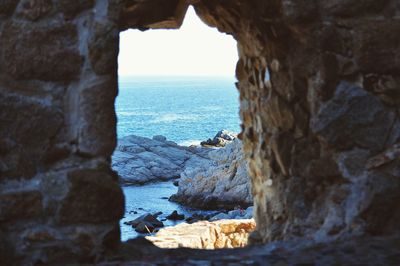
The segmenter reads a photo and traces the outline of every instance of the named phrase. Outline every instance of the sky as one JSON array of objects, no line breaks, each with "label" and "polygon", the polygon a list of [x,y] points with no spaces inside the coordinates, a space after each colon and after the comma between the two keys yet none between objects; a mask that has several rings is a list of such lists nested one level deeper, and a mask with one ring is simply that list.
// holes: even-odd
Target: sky
[{"label": "sky", "polygon": [[187,13],[182,26],[179,30],[148,30],[144,32],[137,30],[129,30],[125,31],[120,34],[119,70],[118,71],[120,76],[215,76],[234,77],[236,63],[238,59],[236,41],[230,36],[206,25],[197,16],[191,6]]}]

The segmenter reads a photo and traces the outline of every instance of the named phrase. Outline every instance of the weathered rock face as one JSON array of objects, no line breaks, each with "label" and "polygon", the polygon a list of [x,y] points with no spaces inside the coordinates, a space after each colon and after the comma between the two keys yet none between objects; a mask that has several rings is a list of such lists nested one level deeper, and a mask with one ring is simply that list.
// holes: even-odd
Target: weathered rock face
[{"label": "weathered rock face", "polygon": [[[251,176],[257,226],[253,241],[267,241],[300,237],[309,237],[319,240],[333,239],[354,234],[386,232],[393,229],[393,222],[398,220],[399,205],[395,202],[400,188],[397,170],[400,163],[398,158],[388,160],[378,167],[368,168],[366,163],[399,142],[398,122],[399,118],[399,45],[400,39],[394,32],[400,30],[399,8],[395,1],[385,1],[377,3],[372,1],[303,1],[255,1],[248,5],[234,1],[227,6],[224,1],[200,1],[195,4],[197,13],[205,22],[221,31],[231,33],[237,39],[240,59],[236,68],[243,126],[242,138]],[[381,209],[377,207],[384,202],[388,209]]]},{"label": "weathered rock face", "polygon": [[155,245],[162,248],[177,248],[181,247],[197,249],[206,249],[235,248],[247,246],[249,233],[253,231],[255,227],[255,222],[251,219],[243,219],[241,220],[221,220],[213,222],[203,221],[190,224],[183,223],[176,226],[161,229],[155,236],[145,237]]},{"label": "weathered rock face", "polygon": [[142,184],[153,181],[164,181],[179,177],[187,166],[196,167],[209,161],[209,155],[210,149],[198,147],[190,147],[180,146],[173,142],[167,141],[165,137],[161,136],[156,136],[152,139],[132,135],[119,139],[117,148],[112,157],[113,162],[112,165],[113,169],[118,172],[121,181],[126,184]]},{"label": "weathered rock face", "polygon": [[[179,28],[188,3],[192,3],[204,22],[234,36],[238,43],[239,59],[236,69],[243,126],[242,139],[251,177],[257,227],[253,240],[267,241],[295,237],[326,240],[368,232],[373,234],[392,233],[400,221],[399,199],[400,183],[398,148],[400,132],[400,34],[400,6],[397,0],[376,1],[366,0],[327,0],[317,1],[281,0],[227,1],[223,0],[175,1],[146,0],[142,1],[109,0],[86,1],[2,0],[0,4],[0,229],[0,254],[3,261],[28,264],[90,262],[119,241],[118,220],[122,214],[122,194],[110,165],[110,157],[116,144],[114,102],[117,90],[118,31],[128,28]],[[114,198],[100,196],[109,193]]]},{"label": "weathered rock face", "polygon": [[250,181],[247,171],[247,163],[243,155],[241,140],[236,139],[222,148],[211,151],[208,155],[210,159],[195,165],[187,164],[182,173],[179,182],[179,186],[177,194],[173,195],[172,200],[177,201],[192,206],[209,209],[222,208],[232,208],[238,205],[247,206],[252,203],[252,199]]}]

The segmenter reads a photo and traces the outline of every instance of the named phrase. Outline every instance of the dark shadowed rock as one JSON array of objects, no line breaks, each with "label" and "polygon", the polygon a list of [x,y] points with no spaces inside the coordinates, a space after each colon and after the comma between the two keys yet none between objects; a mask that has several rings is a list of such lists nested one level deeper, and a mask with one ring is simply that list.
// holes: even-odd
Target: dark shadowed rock
[{"label": "dark shadowed rock", "polygon": [[155,227],[152,223],[144,221],[140,221],[135,227],[135,231],[139,232],[140,233],[152,233],[154,231]]},{"label": "dark shadowed rock", "polygon": [[7,222],[11,221],[15,219],[22,219],[36,218],[43,213],[42,199],[42,195],[37,191],[14,191],[12,192],[4,193],[0,194],[0,222]]},{"label": "dark shadowed rock", "polygon": [[0,0],[0,15],[8,15],[12,14],[12,13],[15,9],[18,4],[18,0]]},{"label": "dark shadowed rock", "polygon": [[179,220],[184,220],[185,218],[186,217],[182,214],[178,214],[178,213],[176,210],[174,211],[169,215],[166,217],[167,219],[176,221]]},{"label": "dark shadowed rock", "polygon": [[126,225],[130,225],[135,228],[136,231],[143,233],[149,233],[148,231],[152,232],[155,228],[163,227],[164,225],[162,222],[157,219],[155,215],[148,214],[144,214],[134,220],[127,222],[125,222]]},{"label": "dark shadowed rock", "polygon": [[341,83],[338,87],[334,97],[322,106],[312,123],[312,128],[315,133],[323,137],[329,144],[334,145],[339,148],[346,149],[354,146],[369,149],[376,151],[383,149],[384,145],[394,121],[395,115],[388,109],[375,97],[361,88],[347,83]]},{"label": "dark shadowed rock", "polygon": [[64,15],[66,19],[71,19],[73,18],[81,12],[90,8],[94,5],[95,0],[77,0],[72,2],[68,0],[57,0],[57,3],[59,8]]},{"label": "dark shadowed rock", "polygon": [[68,178],[70,184],[70,188],[60,208],[57,219],[61,223],[67,223],[78,222],[83,223],[87,222],[92,223],[99,223],[119,219],[122,217],[124,210],[124,197],[122,191],[114,177],[97,170],[85,169],[81,170],[76,170],[69,173]]},{"label": "dark shadowed rock", "polygon": [[[61,110],[55,106],[50,106],[43,101],[33,97],[24,97],[13,94],[4,94],[0,92],[0,110],[8,110],[8,112],[0,112],[0,139],[0,155],[2,159],[0,161],[0,171],[3,176],[14,177],[22,176],[25,178],[30,178],[36,173],[37,167],[43,163],[43,154],[49,151],[51,140],[56,136],[63,124],[64,118]],[[12,136],[11,138],[6,136]]]},{"label": "dark shadowed rock", "polygon": [[23,18],[33,21],[35,21],[41,18],[52,10],[53,5],[51,0],[23,0],[19,6],[19,8],[17,11],[17,15]]},{"label": "dark shadowed rock", "polygon": [[119,32],[115,25],[104,24],[100,23],[95,23],[90,37],[88,43],[88,48],[90,61],[93,68],[96,73],[100,75],[108,74],[116,72],[117,56],[118,46]]},{"label": "dark shadowed rock", "polygon": [[[79,124],[73,126],[79,128],[79,152],[86,155],[94,156],[98,155],[107,156],[111,156],[116,144],[116,131],[113,126],[116,122],[116,115],[113,106],[114,100],[116,96],[116,92],[115,85],[117,81],[112,78],[107,77],[92,83],[86,84],[85,88],[82,90],[79,105],[75,107],[80,111],[81,120]],[[104,130],[104,128],[108,128],[110,130]],[[91,138],[86,138],[86,136],[91,136]]]},{"label": "dark shadowed rock", "polygon": [[[37,79],[47,81],[66,81],[75,79],[79,75],[83,60],[77,48],[77,31],[74,25],[70,24],[53,24],[46,26],[38,26],[27,23],[14,22],[12,23],[7,23],[4,28],[0,40],[0,46],[3,48],[1,58],[4,58],[0,62],[0,69],[17,79]],[[29,64],[25,63],[28,59]]]}]

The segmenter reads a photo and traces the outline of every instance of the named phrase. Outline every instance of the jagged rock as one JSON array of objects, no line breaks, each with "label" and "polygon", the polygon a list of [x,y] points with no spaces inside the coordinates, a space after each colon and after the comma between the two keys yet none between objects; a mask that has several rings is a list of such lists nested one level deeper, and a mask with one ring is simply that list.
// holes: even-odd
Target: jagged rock
[{"label": "jagged rock", "polygon": [[166,217],[167,219],[176,221],[179,220],[184,220],[185,218],[186,217],[182,214],[178,214],[178,213],[176,210],[174,211],[169,215]]},{"label": "jagged rock", "polygon": [[201,164],[204,161],[208,161],[208,155],[209,149],[198,147],[188,147],[180,146],[171,141],[167,141],[165,137],[161,136],[156,136],[152,139],[132,135],[119,139],[117,148],[113,155],[112,162],[113,169],[117,171],[123,183],[132,184],[142,184],[153,181],[163,181],[173,179],[179,177],[186,165],[190,165],[194,167]]},{"label": "jagged rock", "polygon": [[249,178],[247,172],[247,165],[243,155],[241,140],[235,139],[234,141],[223,148],[214,150],[208,154],[211,160],[205,161],[200,165],[193,166],[187,163],[179,181],[179,186],[177,194],[173,195],[171,200],[206,209],[212,209],[229,207],[232,208],[238,205],[250,205],[252,201]]},{"label": "jagged rock", "polygon": [[395,114],[391,110],[387,108],[374,96],[361,88],[345,82],[342,82],[338,87],[333,98],[321,107],[319,112],[313,121],[312,128],[315,133],[320,135],[330,144],[343,149],[355,146],[378,151],[383,148],[395,118]]},{"label": "jagged rock", "polygon": [[141,223],[143,228],[144,225],[150,225],[154,228],[158,227],[162,227],[165,225],[155,217],[157,217],[157,215],[152,215],[148,213],[140,216],[134,220],[127,222],[124,223],[127,225],[132,225],[130,226],[137,228]]},{"label": "jagged rock", "polygon": [[253,219],[245,219],[241,220],[223,220],[212,222],[202,221],[190,224],[183,223],[173,227],[169,227],[162,229],[154,236],[145,237],[155,245],[161,248],[175,248],[182,247],[198,249],[208,249],[231,248],[242,247],[246,246],[249,233],[255,229],[255,223]]},{"label": "jagged rock", "polygon": [[143,221],[141,222],[135,227],[135,231],[139,232],[140,233],[151,233],[153,232],[155,228],[153,224],[148,222]]},{"label": "jagged rock", "polygon": [[203,146],[206,146],[223,147],[228,143],[229,143],[234,140],[237,136],[236,134],[225,130],[221,130],[215,135],[213,139],[209,139],[200,143],[202,147]]}]

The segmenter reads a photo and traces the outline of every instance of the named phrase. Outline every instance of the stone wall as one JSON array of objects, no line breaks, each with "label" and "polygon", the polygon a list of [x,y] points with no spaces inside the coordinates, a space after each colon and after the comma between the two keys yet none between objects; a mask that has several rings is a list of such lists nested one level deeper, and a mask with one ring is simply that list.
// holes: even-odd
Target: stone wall
[{"label": "stone wall", "polygon": [[334,0],[312,1],[249,1],[245,4],[241,1],[201,1],[195,5],[196,10],[207,24],[218,27],[220,31],[232,33],[237,40],[240,58],[236,70],[240,100],[244,147],[249,162],[256,212],[257,232],[252,235],[253,242],[264,242],[295,237],[304,237],[324,240],[364,233],[381,234],[395,229],[400,217],[400,165],[399,161],[400,113],[400,7],[398,1],[346,1]]},{"label": "stone wall", "polygon": [[397,0],[374,1],[368,0],[323,0],[319,1],[289,0],[200,0],[194,1],[174,0],[169,1],[155,0],[0,0],[0,258],[8,264],[31,262],[91,262],[119,243],[118,222],[123,213],[123,196],[115,174],[110,167],[110,157],[116,144],[114,100],[117,93],[118,32],[128,28],[176,28],[180,26],[188,4],[193,4],[198,14],[206,23],[234,36],[237,41],[240,59],[236,69],[243,126],[242,138],[250,167],[256,213],[257,230],[252,237],[253,242],[300,237],[310,237],[321,240],[365,233],[379,234],[392,232],[400,220],[400,171],[399,167],[400,103],[400,5]]},{"label": "stone wall", "polygon": [[13,262],[1,265],[19,265],[25,257],[31,262],[73,261],[90,262],[100,255],[104,249],[119,244],[119,220],[123,215],[124,199],[115,174],[110,169],[110,158],[116,142],[114,99],[117,94],[117,61],[119,30],[116,20],[111,18],[109,8],[113,2],[88,0],[73,1],[57,0],[6,0],[0,2],[0,240],[0,259],[14,257]]}]

